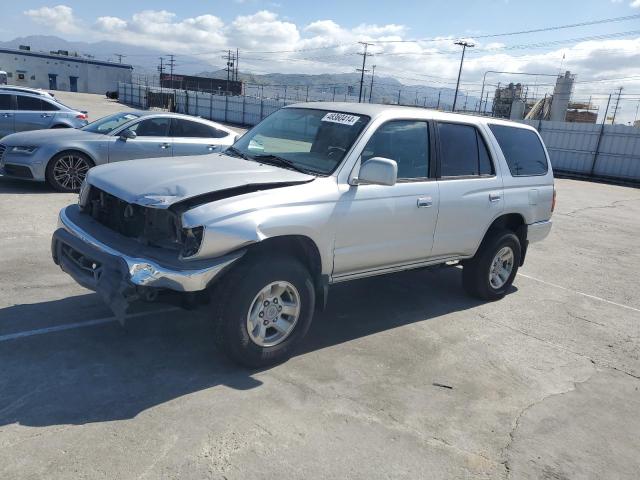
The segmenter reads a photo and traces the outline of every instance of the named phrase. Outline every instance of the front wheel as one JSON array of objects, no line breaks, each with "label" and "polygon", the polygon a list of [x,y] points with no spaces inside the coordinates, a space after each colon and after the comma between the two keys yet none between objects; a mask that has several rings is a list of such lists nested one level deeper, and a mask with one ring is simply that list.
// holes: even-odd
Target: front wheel
[{"label": "front wheel", "polygon": [[283,361],[290,357],[296,346],[308,331],[312,320],[315,303],[315,292],[312,279],[307,269],[295,259],[279,255],[273,256],[248,256],[220,280],[220,284],[214,295],[216,330],[216,342],[224,353],[234,361],[249,368],[257,368],[272,365]]},{"label": "front wheel", "polygon": [[63,152],[53,157],[49,162],[46,169],[46,181],[57,191],[68,193],[78,192],[89,170],[94,164],[88,156],[79,152]]},{"label": "front wheel", "polygon": [[509,230],[499,230],[490,234],[483,242],[475,256],[463,264],[463,286],[469,294],[480,299],[493,301],[503,298],[514,281],[521,259],[521,246],[518,237]]}]

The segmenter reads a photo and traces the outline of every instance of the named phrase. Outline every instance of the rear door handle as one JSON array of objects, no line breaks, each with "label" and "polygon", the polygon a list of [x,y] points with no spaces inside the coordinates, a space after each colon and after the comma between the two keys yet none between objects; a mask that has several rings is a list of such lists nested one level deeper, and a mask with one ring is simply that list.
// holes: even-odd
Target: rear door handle
[{"label": "rear door handle", "polygon": [[168,143],[163,143],[159,145],[161,147],[159,148],[165,149],[169,148],[171,145]]},{"label": "rear door handle", "polygon": [[421,197],[417,199],[417,207],[420,208],[428,208],[432,206],[433,204],[432,197]]},{"label": "rear door handle", "polygon": [[499,193],[489,193],[489,200],[492,202],[497,202],[501,200],[501,194]]},{"label": "rear door handle", "polygon": [[211,144],[213,145],[208,145],[207,148],[209,151],[214,151],[217,147],[217,145],[215,145]]},{"label": "rear door handle", "polygon": [[4,113],[3,116],[4,118],[8,118],[12,116],[12,114],[8,113]]},{"label": "rear door handle", "polygon": [[51,117],[51,114],[42,114],[41,117],[43,118],[47,118]]}]

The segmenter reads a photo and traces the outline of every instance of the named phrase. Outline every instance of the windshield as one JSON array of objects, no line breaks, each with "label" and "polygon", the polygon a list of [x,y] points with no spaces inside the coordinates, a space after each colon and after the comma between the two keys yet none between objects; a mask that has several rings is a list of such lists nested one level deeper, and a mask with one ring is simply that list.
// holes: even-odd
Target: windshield
[{"label": "windshield", "polygon": [[293,168],[315,174],[327,175],[333,172],[341,162],[346,154],[369,120],[368,116],[351,114],[325,110],[297,108],[283,108],[268,117],[234,143],[234,150],[246,158],[267,163],[274,160],[280,159],[279,165],[289,165]]},{"label": "windshield", "polygon": [[83,131],[87,131],[93,133],[104,134],[106,135],[118,127],[126,123],[139,117],[139,115],[128,112],[121,112],[104,117],[89,124],[82,128]]}]

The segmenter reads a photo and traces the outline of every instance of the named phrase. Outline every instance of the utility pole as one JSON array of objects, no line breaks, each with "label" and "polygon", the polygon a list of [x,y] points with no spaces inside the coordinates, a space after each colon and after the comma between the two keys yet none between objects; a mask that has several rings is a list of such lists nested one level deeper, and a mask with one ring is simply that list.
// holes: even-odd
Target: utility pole
[{"label": "utility pole", "polygon": [[118,63],[122,64],[122,58],[127,56],[125,55],[116,53],[114,54],[117,58],[118,56]]},{"label": "utility pole", "polygon": [[614,109],[612,121],[612,125],[615,124],[615,121],[619,106],[620,99],[621,97],[621,93],[623,89],[623,87],[619,87],[618,92],[618,94],[615,107]]},{"label": "utility pole", "polygon": [[167,55],[170,57],[169,62],[170,72],[170,76],[171,88],[175,87],[174,86],[174,73],[175,59],[175,55],[171,54]]},{"label": "utility pole", "polygon": [[638,113],[640,109],[640,99],[636,108],[636,109],[634,121],[634,126],[635,124],[635,123],[638,119]]},{"label": "utility pole", "polygon": [[163,65],[164,58],[159,56],[160,64],[158,67],[159,77],[159,82],[161,88],[162,86],[162,77],[164,73],[164,63]]},{"label": "utility pole", "polygon": [[335,101],[336,87],[337,86],[333,86],[333,92],[332,101]]},{"label": "utility pole", "polygon": [[439,111],[440,106],[441,96],[441,91],[439,91],[438,94],[438,98],[436,110],[437,108]]},{"label": "utility pole", "polygon": [[372,72],[370,85],[369,94],[369,100],[368,98],[369,103],[371,103],[373,87],[374,77],[376,65],[372,65]]},{"label": "utility pole", "polygon": [[235,58],[232,54],[230,49],[226,54],[228,55],[221,57],[226,60],[226,69],[227,74],[226,87],[226,95],[229,95],[230,90],[231,72],[235,72],[234,62]]},{"label": "utility pole", "polygon": [[304,101],[308,102],[309,100],[309,85],[306,85],[306,100]]},{"label": "utility pole", "polygon": [[469,94],[465,93],[465,99],[463,109],[463,111],[466,111],[467,105],[468,95]]},{"label": "utility pole", "polygon": [[237,47],[236,51],[235,66],[235,81],[237,82],[239,78],[239,66],[238,68],[239,60],[239,50]]},{"label": "utility pole", "polygon": [[284,85],[284,95],[285,103],[286,105],[287,97],[287,85]]},{"label": "utility pole", "polygon": [[362,42],[357,42],[364,46],[364,52],[358,54],[363,56],[363,61],[361,69],[356,69],[356,71],[361,72],[360,86],[358,103],[362,103],[362,98],[364,79],[364,73],[369,71],[365,69],[366,65],[366,61],[367,57],[373,55],[367,52],[368,46],[372,46],[372,43]]},{"label": "utility pole", "polygon": [[471,48],[475,46],[473,43],[461,40],[454,42],[455,45],[459,45],[463,47],[462,49],[462,53],[456,87],[452,109],[452,112],[455,112],[456,105],[460,82],[461,75],[465,53],[467,47]]},{"label": "utility pole", "polygon": [[401,97],[401,89],[399,89],[398,92],[398,97],[397,104],[400,105]]}]

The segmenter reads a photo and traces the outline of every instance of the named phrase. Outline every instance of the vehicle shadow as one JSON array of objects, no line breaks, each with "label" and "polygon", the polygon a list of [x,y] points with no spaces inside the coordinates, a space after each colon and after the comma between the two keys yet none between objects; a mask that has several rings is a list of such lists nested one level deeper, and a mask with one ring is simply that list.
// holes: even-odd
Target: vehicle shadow
[{"label": "vehicle shadow", "polygon": [[16,194],[27,194],[50,193],[55,193],[55,191],[47,184],[43,182],[39,182],[9,178],[0,176],[0,194],[7,193]]},{"label": "vehicle shadow", "polygon": [[[133,418],[146,409],[190,393],[223,385],[235,389],[245,390],[259,387],[262,382],[252,377],[256,372],[240,368],[230,362],[214,347],[212,326],[205,312],[174,311],[134,318],[124,327],[113,323],[0,342],[0,426],[15,423],[31,426],[92,423]],[[296,355],[303,355],[384,331],[475,307],[481,304],[466,296],[460,287],[460,269],[446,268],[438,271],[422,270],[362,280],[332,287],[328,309],[317,316],[306,340]],[[37,305],[10,306],[12,315],[29,315],[33,309],[56,311],[55,305]],[[86,300],[80,296],[61,301],[69,311]]]}]

